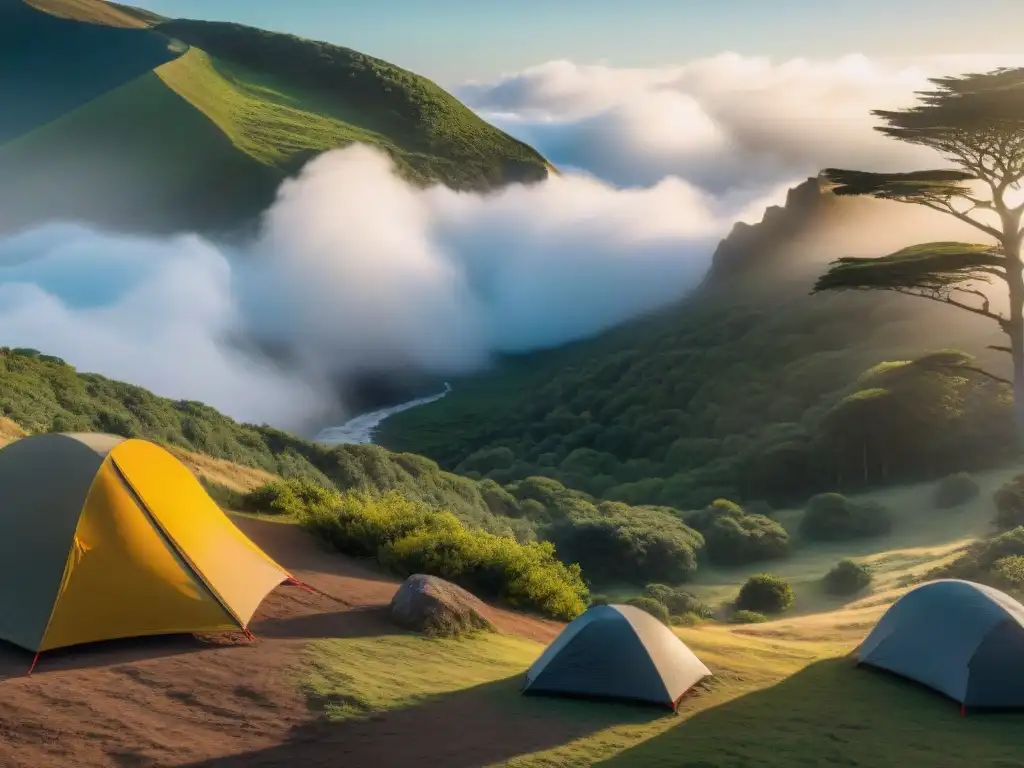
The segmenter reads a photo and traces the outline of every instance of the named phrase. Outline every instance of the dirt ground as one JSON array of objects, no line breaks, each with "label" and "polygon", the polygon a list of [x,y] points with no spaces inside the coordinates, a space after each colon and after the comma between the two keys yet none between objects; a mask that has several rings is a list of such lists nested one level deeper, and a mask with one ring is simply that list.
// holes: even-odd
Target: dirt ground
[{"label": "dirt ground", "polygon": [[[251,644],[240,633],[205,637],[186,636],[119,641],[48,652],[29,677],[32,654],[7,646],[0,647],[0,766],[24,768],[91,766],[338,766],[406,766],[413,762],[457,768],[501,760],[509,739],[516,738],[516,752],[545,747],[572,734],[550,732],[555,726],[537,720],[510,733],[508,720],[471,697],[452,696],[429,713],[396,712],[358,723],[332,724],[316,720],[299,688],[303,647],[310,639],[393,633],[385,610],[398,584],[353,560],[320,549],[313,539],[296,526],[236,517],[237,525],[298,578],[330,596],[313,594],[293,586],[281,586],[266,599],[250,626],[257,639]],[[559,632],[559,624],[492,608],[492,620],[501,631],[547,642]]]}]

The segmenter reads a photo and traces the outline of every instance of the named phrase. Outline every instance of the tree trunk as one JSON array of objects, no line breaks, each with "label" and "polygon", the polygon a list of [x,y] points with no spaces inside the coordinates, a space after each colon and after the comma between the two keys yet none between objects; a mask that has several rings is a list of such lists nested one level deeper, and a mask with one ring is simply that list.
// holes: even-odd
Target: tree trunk
[{"label": "tree trunk", "polygon": [[1014,410],[1018,451],[1024,451],[1024,274],[1021,262],[1021,238],[1017,231],[1020,225],[1019,217],[1014,221],[1004,222],[1004,231],[1008,232],[1003,242],[1004,252],[1008,260],[1007,269],[1007,282],[1009,290],[1009,323],[1004,329],[1010,341],[1013,375]]}]

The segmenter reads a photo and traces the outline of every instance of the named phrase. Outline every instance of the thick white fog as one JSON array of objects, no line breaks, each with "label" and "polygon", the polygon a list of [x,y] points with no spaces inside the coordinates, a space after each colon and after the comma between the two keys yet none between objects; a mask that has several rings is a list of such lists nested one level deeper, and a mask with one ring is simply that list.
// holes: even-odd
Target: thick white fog
[{"label": "thick white fog", "polygon": [[[233,250],[188,234],[169,239],[127,237],[59,222],[0,240],[0,344],[38,348],[88,370],[137,384],[165,396],[204,401],[237,418],[295,428],[315,419],[334,404],[330,382],[357,371],[400,369],[452,375],[480,368],[493,354],[546,348],[584,337],[682,297],[701,280],[717,242],[737,220],[754,221],[791,186],[829,164],[901,169],[933,164],[934,158],[873,134],[869,109],[909,104],[926,74],[921,68],[890,71],[860,56],[819,64],[797,61],[780,64],[730,55],[664,70],[621,70],[554,62],[487,84],[471,84],[461,95],[491,120],[533,143],[567,171],[535,186],[514,186],[490,195],[414,189],[396,177],[387,156],[360,145],[322,155],[282,186],[255,242]],[[281,368],[254,350],[257,342],[288,350],[290,360]],[[906,230],[907,244],[927,234],[930,219],[918,216]],[[858,228],[855,251],[871,252],[871,229]],[[891,221],[882,232],[885,247],[893,246]]]}]

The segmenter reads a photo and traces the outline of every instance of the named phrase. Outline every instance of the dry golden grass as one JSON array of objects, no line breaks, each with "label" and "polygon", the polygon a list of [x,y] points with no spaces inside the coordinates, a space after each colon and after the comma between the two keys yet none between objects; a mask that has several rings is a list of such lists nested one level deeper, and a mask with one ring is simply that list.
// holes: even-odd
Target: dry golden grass
[{"label": "dry golden grass", "polygon": [[143,28],[149,26],[144,20],[133,15],[102,0],[24,0],[27,4],[53,16],[89,23],[113,27],[132,28]]},{"label": "dry golden grass", "polygon": [[172,447],[167,449],[197,476],[239,492],[246,492],[272,481],[280,479],[277,475],[261,470],[243,466],[224,460]]}]

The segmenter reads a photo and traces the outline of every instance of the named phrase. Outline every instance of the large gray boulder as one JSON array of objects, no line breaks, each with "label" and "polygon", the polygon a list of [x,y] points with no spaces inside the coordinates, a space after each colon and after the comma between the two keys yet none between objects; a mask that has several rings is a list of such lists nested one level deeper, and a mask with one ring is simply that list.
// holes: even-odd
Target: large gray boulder
[{"label": "large gray boulder", "polygon": [[454,636],[475,631],[496,631],[493,625],[487,617],[488,609],[483,602],[461,587],[434,576],[415,574],[406,579],[392,599],[390,609],[392,620],[401,627],[423,632],[431,636]]}]

